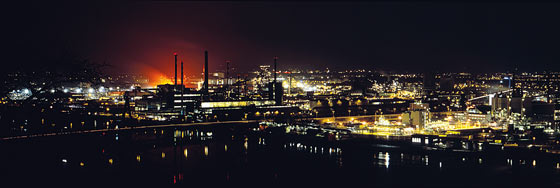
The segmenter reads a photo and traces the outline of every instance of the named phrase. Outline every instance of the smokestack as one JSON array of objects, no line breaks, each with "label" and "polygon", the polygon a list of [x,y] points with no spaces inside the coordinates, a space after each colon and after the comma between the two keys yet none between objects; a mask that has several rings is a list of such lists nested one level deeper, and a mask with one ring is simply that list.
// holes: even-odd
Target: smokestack
[{"label": "smokestack", "polygon": [[209,74],[208,67],[208,53],[205,49],[204,55],[205,53],[205,57],[204,72],[204,77],[205,75],[204,82],[204,91],[207,95],[208,91],[208,72]]},{"label": "smokestack", "polygon": [[[184,92],[183,77],[184,77],[183,74],[183,59],[181,62],[181,115],[183,115],[184,115],[184,108],[183,104],[184,106],[183,100],[184,96]],[[181,118],[181,120],[183,120],[183,116]]]},{"label": "smokestack", "polygon": [[276,74],[277,70],[277,61],[278,57],[276,55],[274,58],[274,84],[276,84],[277,78],[277,72]]},{"label": "smokestack", "polygon": [[277,87],[276,89],[277,83],[276,85],[277,81],[277,61],[278,57],[276,55],[274,58],[274,78],[273,87],[273,91],[272,96],[273,94],[273,99],[277,100],[276,99],[276,93]]},{"label": "smokestack", "polygon": [[241,95],[240,84],[241,86],[240,81],[240,74],[237,74],[237,82],[236,80],[237,86],[237,93],[239,99]]},{"label": "smokestack", "polygon": [[226,81],[225,85],[228,86],[229,84],[229,65],[230,61],[228,60],[226,60]]},{"label": "smokestack", "polygon": [[175,61],[175,82],[174,82],[176,86],[177,84],[177,54],[175,51],[174,55]]}]

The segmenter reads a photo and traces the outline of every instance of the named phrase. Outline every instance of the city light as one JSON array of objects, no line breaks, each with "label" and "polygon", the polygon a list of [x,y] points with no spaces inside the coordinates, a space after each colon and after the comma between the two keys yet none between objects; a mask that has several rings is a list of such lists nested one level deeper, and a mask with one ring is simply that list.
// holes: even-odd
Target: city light
[{"label": "city light", "polygon": [[101,185],[156,186],[164,187],[168,185],[214,187],[218,185],[268,187],[272,184],[317,187],[353,184],[347,187],[558,187],[560,180],[560,67],[557,45],[560,29],[555,23],[560,19],[560,4],[518,3],[400,3],[322,2],[292,3],[260,2],[165,2],[73,4],[46,1],[39,3],[10,3],[5,10],[8,20],[4,25],[9,34],[2,40],[6,47],[0,93],[0,144],[7,160],[0,160],[3,173],[2,183],[16,187],[75,185],[97,182]]}]

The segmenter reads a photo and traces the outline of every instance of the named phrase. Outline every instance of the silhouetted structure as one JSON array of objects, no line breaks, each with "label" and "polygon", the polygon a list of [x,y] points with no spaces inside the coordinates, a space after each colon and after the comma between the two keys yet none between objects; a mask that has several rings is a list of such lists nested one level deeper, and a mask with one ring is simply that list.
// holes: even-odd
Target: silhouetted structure
[{"label": "silhouetted structure", "polygon": [[204,82],[203,91],[205,98],[205,100],[207,100],[209,99],[208,92],[208,76],[209,72],[208,67],[208,51],[206,51],[204,52],[205,56],[204,73]]},{"label": "silhouetted structure", "polygon": [[174,85],[177,85],[177,53],[174,53],[175,65],[175,77],[174,75],[175,80]]},{"label": "silhouetted structure", "polygon": [[184,108],[184,104],[183,106],[184,103],[183,99],[184,93],[184,89],[183,76],[184,78],[183,71],[183,61],[181,61],[181,97],[182,95],[181,100],[181,118],[182,120],[185,114]]}]

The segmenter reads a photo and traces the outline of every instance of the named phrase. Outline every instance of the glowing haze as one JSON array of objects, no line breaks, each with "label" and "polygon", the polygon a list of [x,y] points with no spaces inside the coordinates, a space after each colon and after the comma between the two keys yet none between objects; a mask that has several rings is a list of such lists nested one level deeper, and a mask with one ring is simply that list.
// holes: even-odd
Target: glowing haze
[{"label": "glowing haze", "polygon": [[98,2],[57,3],[48,1],[41,3],[6,4],[7,9],[1,12],[6,33],[2,43],[9,47],[4,57],[8,71],[13,67],[35,67],[28,64],[43,65],[58,63],[59,56],[69,49],[80,56],[99,62],[106,62],[112,65],[111,71],[115,73],[130,72],[147,74],[153,82],[169,82],[159,77],[173,78],[173,52],[177,52],[185,64],[185,75],[190,76],[200,76],[203,64],[203,51],[209,50],[211,72],[224,68],[224,60],[231,60],[231,66],[244,72],[263,64],[272,64],[272,57],[280,56],[279,69],[291,67],[344,69],[351,68],[378,68],[397,71],[406,70],[414,72],[436,68],[441,71],[505,71],[516,66],[523,70],[542,69],[558,69],[560,58],[557,54],[560,41],[560,25],[554,24],[560,17],[559,4],[490,4],[382,3],[350,3],[328,2],[319,3],[275,2],[114,2]]}]

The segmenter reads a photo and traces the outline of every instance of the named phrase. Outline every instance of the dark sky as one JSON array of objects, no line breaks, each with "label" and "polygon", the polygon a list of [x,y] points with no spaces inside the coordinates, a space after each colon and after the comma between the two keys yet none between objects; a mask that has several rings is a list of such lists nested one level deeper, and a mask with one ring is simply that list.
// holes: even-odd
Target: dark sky
[{"label": "dark sky", "polygon": [[227,59],[232,60],[232,66],[245,70],[254,69],[257,65],[271,63],[273,56],[279,56],[280,69],[291,67],[344,69],[342,68],[378,68],[388,70],[420,72],[428,68],[443,71],[473,71],[478,72],[507,71],[516,66],[523,70],[560,70],[559,46],[560,38],[560,4],[500,3],[359,3],[313,2],[300,3],[248,2],[243,3],[221,2],[201,3],[193,2],[144,2],[110,3],[87,4],[65,3],[48,4],[44,3],[8,4],[3,7],[4,43],[7,48],[3,64],[8,65],[6,71],[23,65],[46,66],[57,63],[63,54],[72,54],[98,62],[105,61],[114,66],[111,70],[115,72],[137,72],[156,71],[172,75],[172,53],[176,50],[185,61],[187,74],[200,74],[203,62],[203,50],[208,49],[210,56],[210,69],[214,70]]}]

